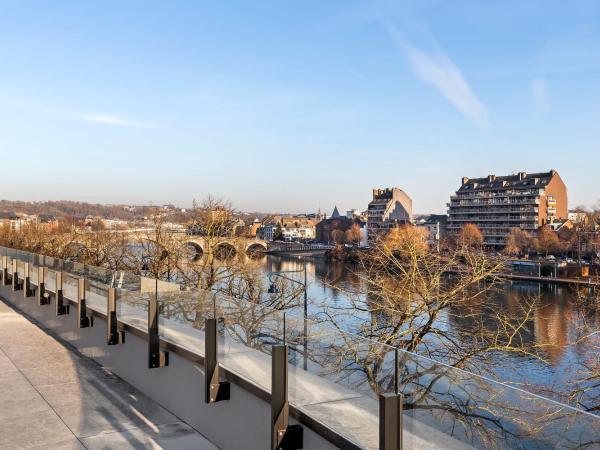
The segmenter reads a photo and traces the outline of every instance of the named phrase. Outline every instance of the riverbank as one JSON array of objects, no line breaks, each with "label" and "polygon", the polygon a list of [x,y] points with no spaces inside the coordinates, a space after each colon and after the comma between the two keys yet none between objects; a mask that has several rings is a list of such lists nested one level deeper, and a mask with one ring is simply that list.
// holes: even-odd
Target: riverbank
[{"label": "riverbank", "polygon": [[502,273],[500,277],[507,280],[512,280],[531,281],[543,283],[550,283],[570,285],[589,286],[591,287],[600,286],[600,281],[591,279],[584,279],[556,277],[549,277],[539,276],[524,274],[506,273]]}]

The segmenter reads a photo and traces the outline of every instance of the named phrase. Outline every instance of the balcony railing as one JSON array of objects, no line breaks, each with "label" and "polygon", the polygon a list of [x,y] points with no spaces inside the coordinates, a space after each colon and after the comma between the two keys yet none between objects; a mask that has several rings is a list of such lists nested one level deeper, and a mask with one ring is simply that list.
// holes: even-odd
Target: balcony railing
[{"label": "balcony railing", "polygon": [[451,199],[460,198],[502,198],[511,197],[536,196],[540,196],[543,191],[535,189],[519,190],[504,190],[492,191],[487,190],[483,191],[464,191],[455,195],[451,196]]},{"label": "balcony railing", "polygon": [[[402,436],[407,447],[436,439],[438,448],[488,447],[511,448],[591,448],[600,441],[600,417],[490,379],[332,327],[327,322],[317,321],[299,311],[278,309],[204,290],[184,289],[174,284],[12,249],[0,248],[3,287],[23,292],[22,302],[35,302],[36,308],[56,308],[56,320],[68,320],[73,314],[85,328],[96,314],[107,319],[107,345],[128,345],[122,330],[138,330],[148,337],[148,367],[158,369],[169,364],[168,349],[186,354],[193,360],[203,358],[206,372],[206,403],[228,399],[233,393],[219,377],[219,368],[243,386],[269,393],[274,418],[270,425],[276,442],[280,431],[292,449],[297,447],[302,431],[287,422],[287,399],[291,405],[289,413],[318,433],[326,431],[340,437],[343,448],[399,449],[398,437]],[[71,313],[59,306],[73,306]]]},{"label": "balcony railing", "polygon": [[476,207],[465,206],[459,205],[450,205],[449,210],[450,214],[474,213],[479,214],[499,214],[522,213],[527,213],[531,214],[538,213],[539,208],[535,207],[521,207],[519,208],[511,207],[511,205],[505,205],[505,208],[499,208],[494,205],[493,206],[487,205],[480,205]]},{"label": "balcony railing", "polygon": [[477,223],[482,222],[528,222],[538,223],[538,216],[515,216],[505,215],[498,217],[481,216],[469,217],[465,217],[464,218],[465,214],[452,214],[449,220],[453,222],[473,222]]}]

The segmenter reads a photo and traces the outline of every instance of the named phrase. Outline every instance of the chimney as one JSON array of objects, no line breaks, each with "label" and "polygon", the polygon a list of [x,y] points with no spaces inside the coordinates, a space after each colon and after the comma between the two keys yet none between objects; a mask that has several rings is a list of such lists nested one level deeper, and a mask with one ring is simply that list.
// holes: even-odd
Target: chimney
[{"label": "chimney", "polygon": [[518,175],[519,180],[522,180],[526,178],[527,174],[526,172],[519,172]]},{"label": "chimney", "polygon": [[495,181],[496,177],[495,175],[488,175],[488,182],[491,183],[494,181]]},{"label": "chimney", "polygon": [[464,184],[468,183],[469,179],[468,177],[462,177],[462,185],[466,185]]}]

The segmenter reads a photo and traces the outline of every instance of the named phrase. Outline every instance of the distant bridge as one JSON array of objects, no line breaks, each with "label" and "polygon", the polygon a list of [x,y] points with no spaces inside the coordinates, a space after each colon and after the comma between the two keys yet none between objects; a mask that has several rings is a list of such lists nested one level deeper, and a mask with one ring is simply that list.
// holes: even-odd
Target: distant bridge
[{"label": "distant bridge", "polygon": [[205,237],[196,235],[179,234],[181,241],[196,252],[196,256],[201,256],[209,251],[208,246],[213,245],[213,249],[218,253],[225,256],[232,256],[239,254],[253,255],[259,253],[267,253],[270,242],[259,239],[239,237],[231,238],[226,237],[212,238],[216,242],[212,245]]},{"label": "distant bridge", "polygon": [[[209,238],[199,235],[193,235],[182,232],[166,230],[172,235],[176,236],[179,241],[187,246],[190,251],[195,253],[195,257],[199,257],[205,254],[209,251],[209,245],[218,255],[225,256],[232,256],[240,254],[251,255],[255,255],[261,253],[273,254],[304,255],[315,255],[324,254],[334,246],[319,244],[304,244],[291,242],[269,241],[257,238],[235,237],[217,237]],[[133,243],[140,243],[153,238],[154,229],[150,228],[140,228],[136,229],[122,230],[117,231],[128,235],[128,240]],[[76,241],[75,245],[84,243]]]},{"label": "distant bridge", "polygon": [[[277,254],[300,255],[311,255],[324,254],[334,246],[318,244],[304,244],[288,242],[268,241],[256,238],[218,238],[218,242],[214,247],[216,251],[225,252],[230,255],[235,254],[244,253],[248,255],[253,255],[258,253]],[[195,249],[198,256],[206,253],[206,241],[202,236],[182,235],[181,238],[189,247]]]},{"label": "distant bridge", "polygon": [[[191,235],[183,232],[167,230],[165,231],[175,237],[189,249],[194,252],[196,257],[200,257],[209,251],[209,245],[219,256],[234,256],[238,254],[252,255],[267,252],[270,242],[261,239],[241,237],[215,237],[209,238],[199,235]],[[154,239],[154,229],[150,228],[139,228],[137,229],[110,231],[126,234],[127,240],[131,243],[142,243]],[[81,238],[74,241],[71,245],[76,246],[85,246],[85,239]]]}]

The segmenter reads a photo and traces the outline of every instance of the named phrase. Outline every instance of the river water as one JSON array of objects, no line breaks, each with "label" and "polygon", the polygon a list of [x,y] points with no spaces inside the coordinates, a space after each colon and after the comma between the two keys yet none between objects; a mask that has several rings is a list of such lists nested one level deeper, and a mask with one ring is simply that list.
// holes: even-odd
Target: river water
[{"label": "river water", "polygon": [[[498,310],[510,315],[522,313],[520,306],[528,299],[539,296],[540,301],[534,312],[534,317],[522,334],[526,347],[537,350],[540,358],[517,353],[502,352],[491,356],[496,359],[494,366],[495,378],[564,402],[575,403],[568,395],[575,387],[592,386],[594,382],[579,384],[573,383],[589,373],[589,366],[598,363],[598,339],[582,339],[587,333],[600,330],[600,311],[582,305],[576,301],[576,293],[569,286],[518,281],[506,283],[496,290],[487,301],[493,302]],[[357,268],[346,263],[321,259],[285,257],[267,255],[258,262],[266,273],[276,271],[302,271],[288,275],[299,281],[303,280],[303,267],[306,262],[308,302],[308,314],[318,314],[324,305],[341,306],[351,305],[344,291],[365,292],[366,287]],[[454,311],[443,320],[447,320],[446,326],[468,331],[469,323],[461,322],[460,311]],[[600,397],[599,386],[581,396],[581,403],[588,406]],[[367,314],[363,320],[370,320]],[[466,333],[464,339],[470,338]]]}]

